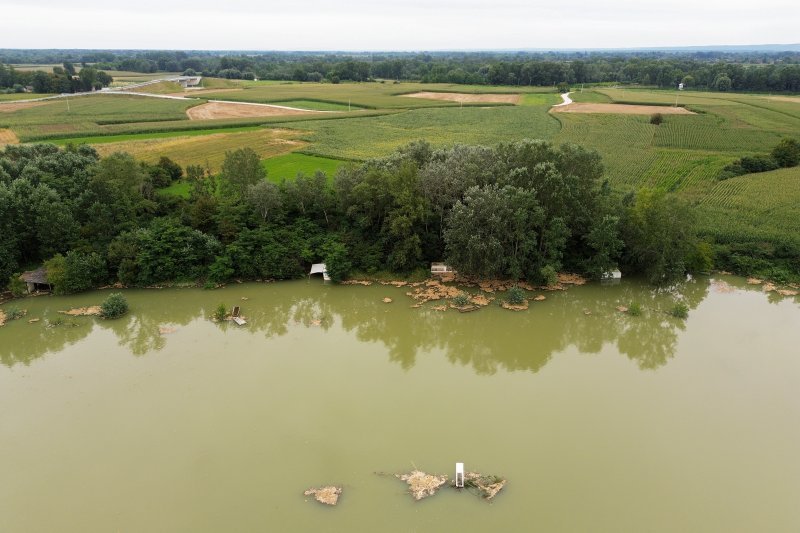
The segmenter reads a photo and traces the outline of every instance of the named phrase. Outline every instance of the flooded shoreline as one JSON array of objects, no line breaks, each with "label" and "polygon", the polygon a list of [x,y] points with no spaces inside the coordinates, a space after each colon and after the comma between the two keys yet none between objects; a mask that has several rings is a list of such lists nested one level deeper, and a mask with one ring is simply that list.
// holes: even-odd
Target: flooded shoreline
[{"label": "flooded shoreline", "polygon": [[[97,305],[108,291],[18,300],[1,306],[27,308],[27,315],[0,328],[0,401],[9,406],[0,417],[0,438],[6,450],[0,466],[12,482],[0,486],[0,529],[82,531],[169,529],[174,531],[263,530],[446,530],[458,515],[465,531],[513,530],[536,514],[536,526],[546,530],[620,531],[796,530],[800,524],[794,505],[800,494],[800,467],[794,457],[800,443],[800,406],[795,393],[800,374],[796,348],[800,343],[800,298],[768,292],[740,277],[699,278],[666,293],[631,280],[607,287],[592,283],[549,294],[517,314],[501,308],[496,300],[476,312],[436,311],[443,301],[430,301],[415,309],[408,287],[385,285],[345,287],[310,281],[232,285],[214,292],[197,289],[123,290],[132,310],[119,320],[63,315],[57,311]],[[404,493],[404,484],[376,477],[373,472],[451,472],[458,460],[478,472],[502,473],[510,484],[491,504],[447,490],[418,503]],[[346,494],[335,508],[307,501],[302,491],[334,482]],[[219,303],[240,306],[248,324],[215,323],[209,318]],[[686,302],[689,318],[677,319],[668,313],[675,301]],[[642,308],[638,317],[616,309],[634,303]],[[35,511],[44,502],[49,513]]]}]

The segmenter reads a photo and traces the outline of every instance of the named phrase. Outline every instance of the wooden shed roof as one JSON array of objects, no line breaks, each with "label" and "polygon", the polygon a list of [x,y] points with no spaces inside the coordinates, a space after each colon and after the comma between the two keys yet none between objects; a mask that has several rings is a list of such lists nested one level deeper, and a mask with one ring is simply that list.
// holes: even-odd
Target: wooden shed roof
[{"label": "wooden shed roof", "polygon": [[24,281],[28,283],[45,284],[49,284],[46,268],[44,266],[32,271],[28,271],[21,274],[20,278]]}]

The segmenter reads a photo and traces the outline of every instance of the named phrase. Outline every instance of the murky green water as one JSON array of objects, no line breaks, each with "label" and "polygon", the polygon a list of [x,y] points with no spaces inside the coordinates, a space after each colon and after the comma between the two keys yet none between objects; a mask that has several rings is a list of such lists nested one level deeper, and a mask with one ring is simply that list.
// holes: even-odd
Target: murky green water
[{"label": "murky green water", "polygon": [[[664,314],[673,298],[633,282],[607,287],[589,285],[554,294],[520,314],[493,307],[466,314],[410,308],[405,288],[324,286],[317,282],[236,285],[219,291],[194,290],[125,291],[133,313],[117,322],[78,317],[51,328],[57,309],[99,303],[108,293],[98,292],[66,298],[42,297],[23,301],[29,316],[0,328],[0,532],[186,531],[744,531],[800,531],[800,299],[769,296],[733,277],[727,285],[701,278],[679,289],[692,308],[685,323]],[[480,472],[502,474],[510,483],[491,505],[470,494],[447,490],[415,504],[398,480],[373,474],[420,469],[451,474],[457,460]],[[330,482],[345,486],[338,508],[327,508],[302,496],[304,488]],[[219,302],[242,305],[248,326],[216,325],[205,318]],[[634,300],[642,303],[644,315],[632,318],[613,309]]]}]

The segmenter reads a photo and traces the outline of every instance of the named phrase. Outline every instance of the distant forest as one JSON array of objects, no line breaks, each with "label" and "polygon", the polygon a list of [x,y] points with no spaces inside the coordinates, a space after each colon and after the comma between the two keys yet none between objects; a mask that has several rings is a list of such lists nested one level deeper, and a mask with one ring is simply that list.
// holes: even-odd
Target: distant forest
[{"label": "distant forest", "polygon": [[[0,50],[0,64],[61,64],[65,62],[92,66],[99,71],[130,71],[147,73],[172,72],[236,79],[251,79],[341,82],[380,79],[463,84],[520,85],[542,86],[559,84],[606,83],[635,84],[668,88],[684,82],[687,88],[728,91],[800,92],[800,51],[736,51],[494,52],[368,53],[302,52],[132,51],[41,50]],[[0,77],[0,87],[11,87],[15,82],[6,68],[6,75]],[[31,74],[16,72],[24,77]]]}]

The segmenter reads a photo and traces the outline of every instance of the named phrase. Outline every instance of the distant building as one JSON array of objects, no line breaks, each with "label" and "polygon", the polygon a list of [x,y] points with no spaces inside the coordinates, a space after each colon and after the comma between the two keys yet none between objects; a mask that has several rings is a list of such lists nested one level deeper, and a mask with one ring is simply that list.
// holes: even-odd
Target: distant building
[{"label": "distant building", "polygon": [[202,76],[180,76],[172,80],[180,84],[182,88],[196,87],[200,86],[202,80]]},{"label": "distant building", "polygon": [[679,83],[678,88],[678,89],[682,91],[684,88],[684,83]]}]

